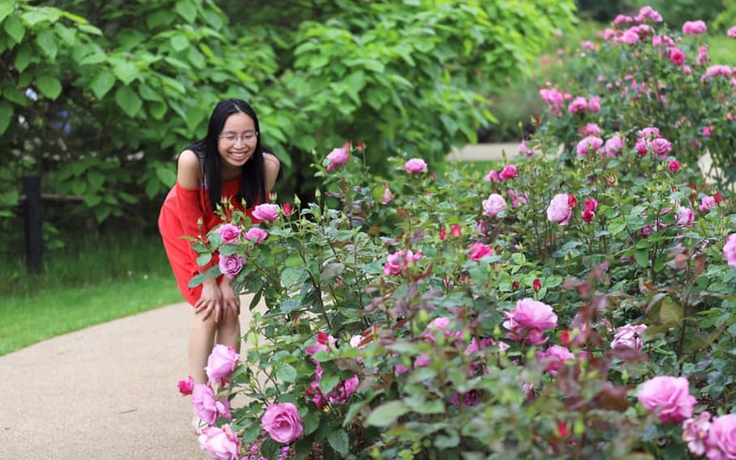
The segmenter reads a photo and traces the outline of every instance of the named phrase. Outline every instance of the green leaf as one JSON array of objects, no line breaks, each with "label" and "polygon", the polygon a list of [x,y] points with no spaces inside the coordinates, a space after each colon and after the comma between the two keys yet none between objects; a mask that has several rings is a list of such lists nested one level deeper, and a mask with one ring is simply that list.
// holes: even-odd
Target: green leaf
[{"label": "green leaf", "polygon": [[51,99],[54,100],[61,94],[62,88],[61,82],[55,77],[51,75],[44,75],[37,78],[36,85],[42,94]]},{"label": "green leaf", "polygon": [[25,35],[26,30],[18,15],[14,15],[8,17],[4,24],[4,28],[12,40],[13,39],[16,43],[20,43],[23,39]]},{"label": "green leaf", "polygon": [[386,427],[393,423],[401,416],[409,412],[410,410],[408,406],[401,400],[395,400],[384,404],[374,409],[368,417],[365,424],[380,427]]},{"label": "green leaf", "polygon": [[286,299],[280,303],[280,312],[284,314],[290,313],[301,308],[301,302],[296,299]]},{"label": "green leaf", "polygon": [[648,267],[649,263],[649,253],[648,249],[637,249],[635,252],[635,259],[638,265],[645,268]]},{"label": "green leaf", "polygon": [[58,47],[55,38],[53,34],[50,30],[43,30],[36,38],[36,42],[42,51],[53,61],[56,57],[58,52]]},{"label": "green leaf", "polygon": [[288,289],[297,284],[299,284],[308,278],[308,274],[306,270],[302,269],[290,268],[285,268],[281,275],[281,283],[284,287]]},{"label": "green leaf", "polygon": [[140,77],[140,73],[137,67],[133,63],[126,61],[118,61],[113,67],[113,71],[116,76],[126,85],[130,84],[135,79]]},{"label": "green leaf", "polygon": [[212,254],[210,253],[203,253],[205,254],[201,254],[197,257],[196,262],[198,266],[204,266],[208,263],[209,263],[212,258]]},{"label": "green leaf", "polygon": [[184,34],[178,34],[171,37],[170,42],[172,47],[175,51],[180,52],[189,47],[190,43],[188,39]]},{"label": "green leaf", "polygon": [[95,193],[99,191],[102,187],[105,181],[105,175],[98,171],[91,171],[87,174],[87,178],[89,186],[88,193]]},{"label": "green leaf", "polygon": [[297,373],[296,369],[292,366],[288,364],[284,364],[275,372],[279,380],[289,383],[293,383],[296,381]]},{"label": "green leaf", "polygon": [[102,69],[93,79],[90,84],[92,90],[98,100],[102,100],[105,95],[111,90],[114,85],[115,81],[115,76],[110,70],[106,69]]},{"label": "green leaf", "polygon": [[133,118],[140,110],[142,106],[142,102],[136,92],[128,86],[120,86],[115,93],[115,101],[129,117]]},{"label": "green leaf", "polygon": [[168,187],[172,187],[176,182],[177,176],[175,170],[172,168],[167,166],[166,164],[161,163],[156,165],[155,172],[160,181]]},{"label": "green leaf", "polygon": [[33,50],[29,43],[23,43],[19,48],[16,57],[15,61],[15,65],[17,70],[22,73],[28,66],[32,62],[33,58]]},{"label": "green leaf", "polygon": [[191,24],[196,19],[197,13],[197,9],[195,4],[188,0],[181,0],[176,3],[175,9],[176,13],[180,15],[184,19]]},{"label": "green leaf", "polygon": [[206,120],[208,115],[206,111],[199,107],[194,106],[190,108],[186,113],[185,121],[188,127],[191,131],[195,131],[199,124]]},{"label": "green leaf", "polygon": [[0,102],[0,134],[3,134],[7,129],[9,125],[13,115],[13,107],[9,104],[3,101],[4,102]]},{"label": "green leaf", "polygon": [[162,120],[167,111],[168,107],[165,103],[161,102],[152,102],[149,108],[150,115],[157,120]]},{"label": "green leaf", "polygon": [[677,326],[681,323],[683,315],[683,309],[680,305],[673,301],[669,299],[665,299],[662,303],[659,314],[660,314],[660,319],[663,325],[668,326]]},{"label": "green leaf", "polygon": [[80,31],[82,31],[88,34],[94,35],[101,36],[103,35],[102,31],[97,27],[93,25],[89,24],[80,24],[78,27]]},{"label": "green leaf", "polygon": [[349,452],[349,439],[348,435],[344,430],[340,429],[340,430],[330,432],[328,436],[328,442],[331,447],[338,453],[346,456]]},{"label": "green leaf", "polygon": [[16,2],[8,1],[10,2],[1,2],[0,5],[0,22],[1,22],[13,12],[14,12]]},{"label": "green leaf", "polygon": [[339,376],[336,374],[328,373],[325,371],[319,383],[319,387],[325,394],[328,393],[335,388],[338,384],[340,380]]}]

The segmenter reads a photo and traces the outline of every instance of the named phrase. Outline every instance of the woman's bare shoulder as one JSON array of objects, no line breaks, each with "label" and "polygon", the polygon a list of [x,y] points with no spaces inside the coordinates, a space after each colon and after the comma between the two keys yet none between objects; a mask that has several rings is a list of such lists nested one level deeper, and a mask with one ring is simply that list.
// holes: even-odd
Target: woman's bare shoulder
[{"label": "woman's bare shoulder", "polygon": [[186,189],[198,189],[202,181],[201,174],[201,169],[199,159],[195,153],[191,150],[188,149],[181,152],[178,159],[177,166],[177,180],[180,186]]}]

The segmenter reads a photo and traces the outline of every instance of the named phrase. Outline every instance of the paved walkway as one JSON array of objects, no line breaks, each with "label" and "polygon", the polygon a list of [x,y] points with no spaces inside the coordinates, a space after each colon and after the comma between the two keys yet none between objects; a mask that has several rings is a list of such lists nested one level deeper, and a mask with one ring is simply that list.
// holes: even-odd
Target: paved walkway
[{"label": "paved walkway", "polygon": [[[176,383],[186,376],[186,348],[192,317],[189,305],[182,303],[157,309],[48,340],[0,358],[0,460],[91,460],[206,459],[189,427],[192,412],[190,400],[179,395]],[[472,146],[450,155],[454,158],[472,161],[502,158],[503,151],[510,157],[518,154],[518,144]],[[244,312],[240,318],[244,329],[249,323],[249,315]],[[249,299],[243,298],[242,305],[248,305]]]}]

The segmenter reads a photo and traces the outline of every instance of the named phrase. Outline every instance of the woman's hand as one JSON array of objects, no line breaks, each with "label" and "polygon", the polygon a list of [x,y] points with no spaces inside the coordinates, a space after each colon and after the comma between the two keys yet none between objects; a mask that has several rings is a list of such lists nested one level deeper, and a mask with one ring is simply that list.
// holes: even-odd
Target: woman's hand
[{"label": "woman's hand", "polygon": [[219,322],[222,316],[223,296],[215,278],[208,278],[203,283],[202,293],[199,300],[194,305],[195,314],[199,314],[201,312],[205,312],[202,316],[202,321],[207,320],[214,311],[215,316],[214,317],[215,322]]},{"label": "woman's hand", "polygon": [[231,286],[229,280],[225,276],[220,283],[220,290],[222,294],[222,300],[223,308],[226,314],[228,309],[231,311],[234,317],[238,317],[240,313],[240,299]]}]

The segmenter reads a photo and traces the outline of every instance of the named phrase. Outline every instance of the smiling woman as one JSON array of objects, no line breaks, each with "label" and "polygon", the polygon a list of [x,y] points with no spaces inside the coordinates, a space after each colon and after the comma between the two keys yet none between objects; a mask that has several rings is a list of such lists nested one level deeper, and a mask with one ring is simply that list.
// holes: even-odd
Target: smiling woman
[{"label": "smiling woman", "polygon": [[255,206],[266,201],[279,173],[280,163],[275,156],[264,151],[261,141],[258,119],[254,109],[244,101],[236,99],[226,99],[217,104],[209,120],[207,135],[186,148],[180,155],[178,161],[177,182],[166,198],[159,217],[159,228],[180,292],[193,308],[195,319],[189,345],[189,372],[197,384],[207,382],[204,369],[207,358],[215,343],[238,347],[240,334],[239,315],[240,311],[239,298],[225,277],[208,278],[201,284],[193,288],[188,285],[193,277],[206,271],[218,262],[216,256],[204,266],[199,266],[196,252],[192,250],[190,241],[181,237],[199,237],[223,222],[216,212],[220,203],[227,201],[233,208],[245,212],[254,222],[259,220],[251,215]]}]

